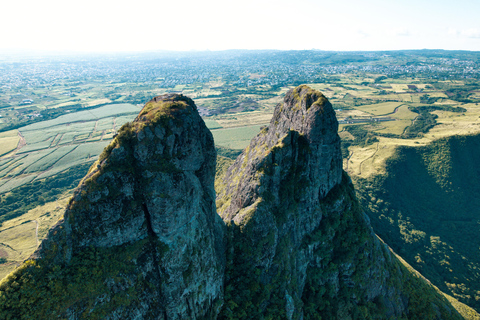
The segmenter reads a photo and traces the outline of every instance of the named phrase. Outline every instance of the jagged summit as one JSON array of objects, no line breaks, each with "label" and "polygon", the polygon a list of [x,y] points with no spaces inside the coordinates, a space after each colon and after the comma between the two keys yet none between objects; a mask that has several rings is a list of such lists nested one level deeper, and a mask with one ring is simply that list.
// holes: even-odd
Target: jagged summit
[{"label": "jagged summit", "polygon": [[328,99],[320,92],[312,89],[305,84],[289,91],[285,96],[283,104],[276,108],[268,129],[267,140],[271,143],[275,143],[290,131],[297,131],[300,135],[305,135],[308,140],[314,142],[321,144],[338,144],[340,140],[337,133],[338,128],[338,124],[335,113]]},{"label": "jagged summit", "polygon": [[289,91],[285,96],[284,103],[277,106],[269,126],[263,129],[261,133],[256,136],[227,172],[223,192],[217,198],[219,213],[226,223],[235,218],[237,222],[242,219],[243,213],[238,212],[241,208],[245,208],[254,204],[265,192],[277,201],[282,201],[280,193],[283,179],[293,186],[295,200],[306,200],[305,205],[309,206],[325,196],[333,187],[341,182],[342,176],[342,160],[338,130],[338,123],[333,108],[327,99],[320,93],[304,85]]},{"label": "jagged summit", "polygon": [[[225,285],[225,302],[220,316],[229,319],[381,319],[424,318],[420,314],[425,311],[440,318],[455,318],[460,316],[448,306],[448,302],[419,279],[413,279],[409,273],[374,235],[365,216],[358,205],[350,178],[343,172],[337,121],[331,105],[321,93],[306,86],[301,86],[287,92],[283,103],[276,106],[270,125],[260,132],[227,171],[221,182],[217,182],[217,210],[228,227],[227,263]],[[426,298],[421,307],[409,300],[417,294],[412,287],[422,288]]]},{"label": "jagged summit", "polygon": [[[75,191],[62,220],[51,231],[30,262],[17,271],[17,275],[31,274],[35,278],[50,278],[55,286],[52,292],[49,284],[38,283],[33,290],[38,309],[64,318],[75,319],[77,314],[92,314],[91,318],[128,319],[178,319],[206,317],[215,317],[222,300],[224,264],[223,225],[215,210],[214,174],[216,153],[212,136],[199,115],[192,100],[182,95],[163,95],[149,101],[134,121],[123,126],[116,137],[104,151]],[[23,295],[28,285],[19,288]],[[42,300],[43,296],[50,296],[49,301]],[[21,310],[11,309],[12,315]]]},{"label": "jagged summit", "polygon": [[[77,189],[66,211],[66,223],[72,223],[72,233],[76,230],[81,234],[78,245],[113,246],[147,237],[149,227],[163,241],[168,242],[174,232],[193,217],[178,214],[189,209],[185,200],[193,200],[195,205],[208,201],[210,211],[209,216],[216,217],[212,203],[215,198],[212,175],[215,170],[215,150],[212,136],[201,119],[192,100],[182,95],[170,94],[154,98],[146,104],[134,121],[123,126],[116,137],[100,156],[99,160],[92,167]],[[185,192],[192,194],[190,199],[184,197]],[[89,219],[82,219],[83,215]]]},{"label": "jagged summit", "polygon": [[287,92],[284,103],[277,106],[270,127],[265,128],[219,180],[223,182],[215,195],[214,185],[216,153],[212,136],[199,115],[192,100],[181,95],[163,95],[148,102],[134,121],[123,126],[75,191],[62,220],[52,229],[35,254],[0,284],[0,319],[272,319],[421,319],[426,318],[461,319],[449,303],[424,281],[413,276],[375,236],[359,206],[348,176],[341,169],[340,140],[337,134],[338,125],[331,105],[323,95],[305,86]]}]

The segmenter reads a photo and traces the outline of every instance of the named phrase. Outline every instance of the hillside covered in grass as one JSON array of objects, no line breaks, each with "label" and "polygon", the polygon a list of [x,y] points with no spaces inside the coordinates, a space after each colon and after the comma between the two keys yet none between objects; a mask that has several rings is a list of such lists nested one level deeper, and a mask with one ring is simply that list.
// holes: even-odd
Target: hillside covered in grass
[{"label": "hillside covered in grass", "polygon": [[393,155],[386,161],[384,174],[373,174],[366,178],[357,177],[355,181],[356,189],[361,203],[370,217],[372,225],[376,233],[410,264],[443,291],[448,293],[478,310],[480,309],[480,240],[479,236],[480,228],[480,186],[478,182],[480,178],[480,168],[478,162],[480,158],[480,135],[471,136],[453,136],[439,139],[427,145],[415,147],[403,146],[397,148]]}]

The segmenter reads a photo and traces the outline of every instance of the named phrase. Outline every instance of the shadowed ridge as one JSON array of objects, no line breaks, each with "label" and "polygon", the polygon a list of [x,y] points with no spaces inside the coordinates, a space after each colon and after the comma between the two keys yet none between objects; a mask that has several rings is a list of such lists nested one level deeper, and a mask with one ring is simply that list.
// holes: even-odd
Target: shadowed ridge
[{"label": "shadowed ridge", "polygon": [[223,319],[248,319],[252,318],[277,319],[399,319],[428,317],[446,319],[462,319],[449,302],[425,281],[413,276],[376,237],[358,203],[350,178],[343,172],[337,121],[331,105],[322,94],[304,85],[288,91],[282,104],[277,105],[270,125],[257,135],[250,144],[228,169],[222,182],[217,181],[217,208],[228,228],[228,243],[225,291],[225,301],[221,314]]}]

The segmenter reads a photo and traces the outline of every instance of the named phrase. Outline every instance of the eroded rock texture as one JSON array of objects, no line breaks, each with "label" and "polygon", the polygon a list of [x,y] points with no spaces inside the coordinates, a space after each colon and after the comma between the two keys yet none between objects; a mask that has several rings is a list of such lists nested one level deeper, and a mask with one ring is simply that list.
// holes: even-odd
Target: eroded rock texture
[{"label": "eroded rock texture", "polygon": [[[218,212],[228,226],[228,242],[225,302],[221,313],[224,318],[301,319],[359,319],[365,317],[380,319],[405,317],[410,311],[408,286],[409,272],[399,264],[384,244],[376,238],[358,204],[349,177],[342,173],[342,163],[338,125],[332,106],[322,94],[304,85],[287,93],[283,104],[277,106],[269,126],[256,137],[227,171],[217,199]],[[438,314],[455,314],[440,297],[438,309]]]},{"label": "eroded rock texture", "polygon": [[105,150],[76,190],[61,221],[51,231],[36,253],[0,284],[0,319],[325,319],[460,319],[459,315],[446,300],[424,280],[405,268],[381,241],[376,238],[358,204],[350,179],[342,170],[338,126],[332,106],[322,94],[303,85],[287,93],[284,103],[277,107],[270,125],[262,131],[217,182],[217,198],[214,191],[215,151],[212,136],[201,119],[192,100],[180,95],[166,95],[155,98],[146,104],[135,121],[122,127],[118,135]]},{"label": "eroded rock texture", "polygon": [[[105,318],[118,319],[149,318],[163,319],[214,318],[222,302],[224,264],[223,223],[216,213],[214,182],[216,153],[212,136],[199,115],[192,99],[177,95],[164,95],[156,98],[147,103],[134,122],[125,125],[78,187],[65,213],[64,219],[52,231],[35,255],[37,260],[53,259],[56,265],[66,267],[77,264],[81,254],[92,250],[97,254],[121,251],[131,251],[127,265],[116,266],[116,261],[104,261],[112,266],[114,275],[104,274],[97,280],[106,282],[102,289],[96,288],[97,293],[82,295],[71,304],[64,303],[66,317],[73,319],[80,313],[94,313],[98,310],[109,309]],[[131,296],[128,307],[115,301],[117,295]]]}]

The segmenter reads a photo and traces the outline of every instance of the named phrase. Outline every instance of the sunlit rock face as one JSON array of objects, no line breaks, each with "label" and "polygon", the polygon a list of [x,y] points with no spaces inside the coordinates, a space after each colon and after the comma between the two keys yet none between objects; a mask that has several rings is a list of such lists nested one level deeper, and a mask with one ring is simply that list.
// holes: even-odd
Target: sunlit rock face
[{"label": "sunlit rock face", "polygon": [[181,95],[171,94],[157,97],[148,102],[134,121],[123,126],[75,191],[62,219],[50,232],[34,255],[0,284],[0,319],[247,319],[462,319],[454,308],[423,279],[412,275],[374,234],[358,203],[349,177],[343,172],[337,121],[331,105],[321,93],[303,85],[287,92],[283,103],[277,106],[269,126],[264,128],[222,176],[216,177],[217,195],[214,189],[216,157],[213,139],[191,99]]},{"label": "sunlit rock face", "polygon": [[[227,259],[224,306],[221,313],[222,317],[248,319],[248,315],[262,316],[266,319],[354,319],[368,315],[375,319],[400,318],[408,312],[408,302],[403,288],[405,284],[397,280],[407,274],[390,252],[374,235],[365,216],[359,206],[349,177],[343,172],[337,121],[332,106],[322,94],[304,85],[288,91],[283,102],[276,107],[270,124],[260,132],[227,171],[223,183],[218,181],[217,209],[228,228]],[[372,309],[379,307],[380,313]]]},{"label": "sunlit rock face", "polygon": [[[136,119],[122,128],[78,187],[65,213],[65,218],[54,230],[35,255],[38,259],[51,251],[51,247],[59,243],[64,244],[64,249],[55,256],[56,262],[67,266],[84,248],[91,247],[103,248],[129,246],[143,240],[144,244],[134,263],[134,269],[125,274],[132,282],[124,290],[135,287],[138,275],[149,284],[144,293],[135,293],[143,297],[133,309],[136,316],[147,318],[151,315],[172,319],[215,317],[221,304],[223,291],[224,255],[224,224],[216,213],[214,182],[216,154],[212,135],[197,112],[197,108],[191,99],[180,95],[165,95],[155,98],[147,103]],[[67,309],[73,314],[86,308],[81,304],[75,304]],[[120,310],[123,319],[131,317],[130,310]]]}]

